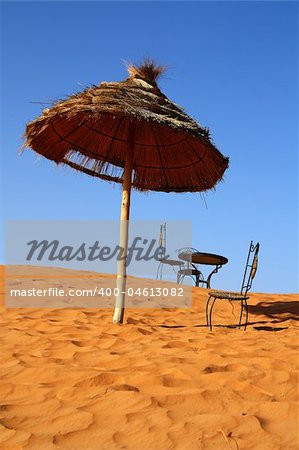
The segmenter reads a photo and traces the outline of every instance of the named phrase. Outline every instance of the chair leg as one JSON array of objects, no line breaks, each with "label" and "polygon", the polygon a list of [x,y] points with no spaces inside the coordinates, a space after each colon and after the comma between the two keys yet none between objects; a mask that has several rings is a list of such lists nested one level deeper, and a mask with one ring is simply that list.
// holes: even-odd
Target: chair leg
[{"label": "chair leg", "polygon": [[206,319],[207,327],[209,327],[209,304],[212,297],[210,295],[209,297],[206,304]]},{"label": "chair leg", "polygon": [[238,326],[239,330],[241,327],[243,312],[244,305],[243,304],[243,300],[241,300],[241,306],[240,317]]},{"label": "chair leg", "polygon": [[244,330],[246,330],[248,322],[248,306],[246,298],[245,301],[245,312],[246,310],[245,323]]},{"label": "chair leg", "polygon": [[209,319],[210,331],[212,331],[212,313],[216,299],[216,297],[214,297],[210,310]]},{"label": "chair leg", "polygon": [[162,262],[161,266],[160,277],[161,281],[163,278],[163,272],[164,264]]},{"label": "chair leg", "polygon": [[156,277],[156,279],[160,279],[159,278],[161,266],[161,261],[158,266]]}]

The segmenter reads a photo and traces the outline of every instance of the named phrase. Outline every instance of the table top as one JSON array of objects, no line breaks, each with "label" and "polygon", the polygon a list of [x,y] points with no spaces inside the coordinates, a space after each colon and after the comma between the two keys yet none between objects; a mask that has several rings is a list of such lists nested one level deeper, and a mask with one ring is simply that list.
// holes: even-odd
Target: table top
[{"label": "table top", "polygon": [[173,266],[179,266],[183,265],[183,262],[178,260],[168,259],[162,259],[159,261],[163,264],[167,264]]},{"label": "table top", "polygon": [[195,264],[213,265],[217,266],[218,265],[223,265],[227,263],[228,259],[225,257],[220,255],[208,253],[200,252],[192,253],[192,254],[185,252],[187,253],[182,253],[178,255],[180,259],[184,260],[185,261],[189,261]]}]

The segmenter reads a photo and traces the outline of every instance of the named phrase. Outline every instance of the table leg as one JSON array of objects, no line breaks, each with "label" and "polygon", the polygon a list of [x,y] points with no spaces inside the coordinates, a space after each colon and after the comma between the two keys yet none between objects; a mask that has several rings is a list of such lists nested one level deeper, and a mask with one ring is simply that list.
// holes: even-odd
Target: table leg
[{"label": "table leg", "polygon": [[221,265],[217,265],[215,268],[209,275],[206,282],[208,290],[209,289],[211,288],[210,284],[211,278],[214,274],[218,272],[218,270],[222,267]]},{"label": "table leg", "polygon": [[[191,265],[195,271],[199,272],[195,276],[195,287],[199,287],[199,285],[202,280],[200,279],[200,275],[202,275],[195,264],[191,263]],[[193,276],[192,278],[194,279]]]}]

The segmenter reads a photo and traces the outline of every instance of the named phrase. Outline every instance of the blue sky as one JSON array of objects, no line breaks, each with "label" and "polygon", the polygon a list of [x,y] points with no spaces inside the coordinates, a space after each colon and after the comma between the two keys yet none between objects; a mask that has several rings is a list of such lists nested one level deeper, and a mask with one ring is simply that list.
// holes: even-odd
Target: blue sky
[{"label": "blue sky", "polygon": [[215,143],[223,154],[230,157],[230,166],[226,173],[224,182],[218,185],[216,191],[207,193],[204,201],[199,194],[132,193],[131,219],[179,220],[188,219],[193,223],[193,246],[202,251],[219,253],[229,257],[229,262],[214,278],[214,288],[239,289],[248,245],[251,238],[261,242],[260,269],[254,287],[254,291],[273,292],[297,292],[298,218],[297,214],[298,196],[297,130],[298,110],[298,2],[53,2],[1,2],[1,94],[2,207],[4,220],[22,220],[77,219],[84,220],[119,219],[120,187],[60,168],[45,159],[38,160],[28,149],[22,156],[17,155],[26,123],[39,115],[43,107],[35,103],[62,98],[89,85],[105,81],[123,80],[127,75],[123,60],[139,62],[146,55],[168,66],[169,70],[159,84],[168,97],[184,107],[188,113],[210,129]]}]

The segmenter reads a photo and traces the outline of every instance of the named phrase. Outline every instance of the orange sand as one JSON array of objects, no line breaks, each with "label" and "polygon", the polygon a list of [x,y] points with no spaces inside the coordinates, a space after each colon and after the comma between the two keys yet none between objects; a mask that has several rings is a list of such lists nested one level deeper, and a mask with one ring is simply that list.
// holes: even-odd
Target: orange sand
[{"label": "orange sand", "polygon": [[[1,290],[0,367],[0,450],[24,449],[43,450],[53,449],[90,450],[104,450],[125,449],[131,450],[256,449],[298,449],[297,417],[296,403],[298,398],[296,383],[298,369],[296,351],[298,337],[296,328],[298,321],[297,295],[252,294],[248,331],[225,327],[215,327],[211,333],[205,326],[205,304],[207,293],[205,289],[193,288],[193,309],[143,309],[127,310],[123,326],[112,325],[112,310],[105,309],[5,309],[3,281]],[[229,302],[215,308],[215,322],[227,323],[235,320]],[[84,280],[84,288],[89,281]]]}]

